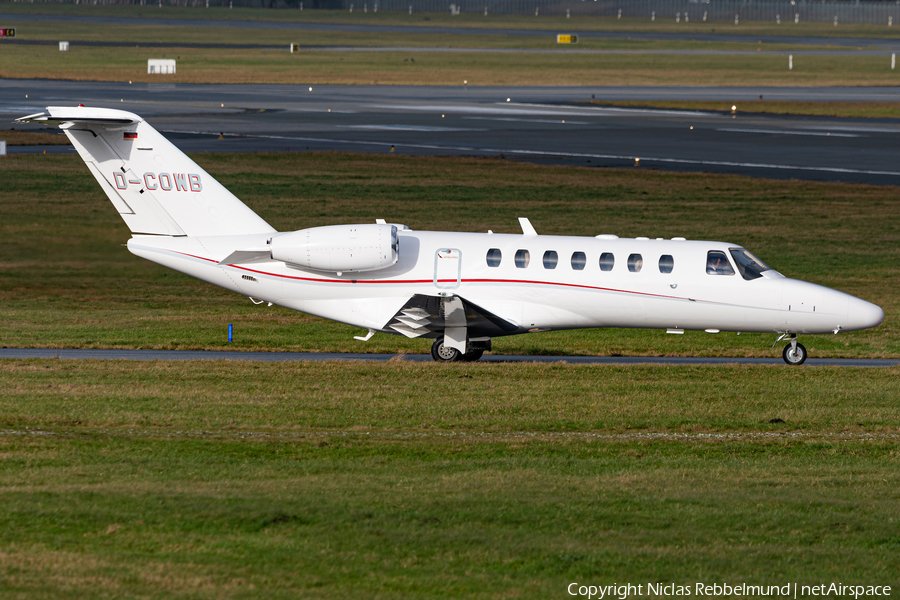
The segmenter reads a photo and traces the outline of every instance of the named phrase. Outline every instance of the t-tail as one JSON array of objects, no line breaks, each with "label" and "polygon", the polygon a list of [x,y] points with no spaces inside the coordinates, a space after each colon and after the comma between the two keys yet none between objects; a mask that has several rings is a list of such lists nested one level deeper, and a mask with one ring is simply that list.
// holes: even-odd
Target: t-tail
[{"label": "t-tail", "polygon": [[27,116],[18,120],[58,125],[66,134],[132,233],[168,236],[217,236],[276,232],[273,228],[139,116],[126,111],[78,106],[74,107],[48,107],[45,112]]}]

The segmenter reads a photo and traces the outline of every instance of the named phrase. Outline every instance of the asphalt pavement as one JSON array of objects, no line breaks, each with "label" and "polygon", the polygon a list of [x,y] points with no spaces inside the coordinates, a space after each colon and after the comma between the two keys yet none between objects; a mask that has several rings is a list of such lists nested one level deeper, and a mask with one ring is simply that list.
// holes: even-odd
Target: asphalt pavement
[{"label": "asphalt pavement", "polygon": [[[3,348],[0,351],[0,359],[123,360],[164,360],[168,361],[203,360],[227,360],[273,362],[292,362],[355,361],[386,362],[390,361],[429,362],[434,361],[429,354],[387,354],[220,351],[154,350],[54,349]],[[605,365],[628,365],[643,364],[666,365],[717,365],[732,364],[755,365],[781,365],[788,368],[781,358],[699,357],[649,357],[571,356],[534,356],[485,354],[479,362],[504,363],[555,363]],[[819,359],[811,358],[806,361],[807,366],[867,367],[900,367],[900,359]]]},{"label": "asphalt pavement", "polygon": [[[626,167],[647,169],[744,174],[751,176],[900,185],[900,147],[896,143],[900,121],[889,119],[859,119],[750,114],[746,112],[771,100],[859,101],[900,101],[900,88],[807,87],[585,86],[380,86],[195,84],[104,82],[0,79],[0,120],[23,130],[38,126],[12,124],[15,118],[44,110],[45,106],[77,104],[119,108],[140,114],[186,152],[347,151],[417,155],[488,155],[547,164],[562,164],[592,167]],[[737,113],[614,108],[591,105],[591,100],[717,100],[726,108],[736,104]],[[74,152],[67,146],[27,147],[9,147],[9,152]]]}]

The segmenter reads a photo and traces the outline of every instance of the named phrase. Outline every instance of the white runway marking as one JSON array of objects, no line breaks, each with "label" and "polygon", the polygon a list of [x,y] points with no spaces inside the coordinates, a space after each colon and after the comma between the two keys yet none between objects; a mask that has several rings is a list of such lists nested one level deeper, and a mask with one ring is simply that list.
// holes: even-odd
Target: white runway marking
[{"label": "white runway marking", "polygon": [[[896,176],[900,178],[900,171],[868,170],[837,167],[804,166],[798,165],[705,160],[647,156],[639,156],[643,164],[653,162],[669,164],[708,166],[721,166],[788,171],[792,170],[848,174]],[[600,154],[590,153],[573,153],[501,148],[426,144],[411,144],[393,143],[398,147],[443,151],[454,151],[470,153],[505,154],[535,157],[556,157],[634,161],[635,155]],[[300,142],[337,143],[351,145],[390,147],[392,142],[335,139],[306,137],[236,134],[225,133],[229,137],[242,137],[264,139],[275,139]],[[218,132],[204,131],[164,130],[161,133],[208,135],[218,135]]]},{"label": "white runway marking", "polygon": [[491,114],[508,115],[565,116],[580,115],[576,111],[557,108],[549,109],[536,109],[507,107],[506,104],[492,106],[438,105],[417,106],[411,105],[374,105],[373,108],[378,108],[405,112],[412,111],[457,114]]},{"label": "white runway marking", "polygon": [[720,128],[716,131],[727,132],[754,133],[763,134],[786,135],[816,136],[827,137],[857,138],[863,136],[855,134],[823,132],[811,131],[781,130],[757,129],[727,128]]},{"label": "white runway marking", "polygon": [[[598,113],[632,113],[662,115],[667,115],[709,117],[725,117],[721,113],[701,111],[679,110],[632,107],[620,107],[598,106],[592,105],[590,106],[569,106],[570,109],[581,111],[585,114]],[[504,106],[530,106],[552,108],[559,108],[553,105],[533,103],[519,103],[512,102],[501,104]]]},{"label": "white runway marking", "polygon": [[871,133],[883,133],[900,134],[900,128],[871,127],[837,126],[829,126],[825,127],[821,126],[810,125],[808,126],[800,126],[804,129],[830,131],[845,131]]},{"label": "white runway marking", "polygon": [[447,132],[470,131],[487,131],[486,129],[464,128],[460,128],[432,126],[396,125],[337,125],[336,128],[345,129],[377,130],[390,131],[409,131],[432,132]]},{"label": "white runway marking", "polygon": [[661,109],[588,106],[563,106],[536,104],[523,104],[512,102],[499,102],[492,105],[415,105],[393,104],[375,104],[372,108],[403,111],[417,111],[454,114],[488,114],[550,116],[607,117],[631,114],[673,116],[724,117],[720,114],[694,111],[678,111]]},{"label": "white runway marking", "polygon": [[[544,123],[561,124],[560,119],[549,120],[551,119],[531,119],[515,118],[493,117],[463,117],[463,119],[470,120],[481,120],[494,121],[513,122],[536,123]],[[565,124],[570,124],[585,125],[589,123],[585,121],[579,121],[565,120]]]}]

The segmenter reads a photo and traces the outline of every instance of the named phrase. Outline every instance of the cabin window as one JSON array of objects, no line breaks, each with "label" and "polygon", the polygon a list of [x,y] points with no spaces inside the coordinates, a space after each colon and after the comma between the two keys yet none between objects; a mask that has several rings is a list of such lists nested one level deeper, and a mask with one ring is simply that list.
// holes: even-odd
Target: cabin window
[{"label": "cabin window", "polygon": [[607,252],[601,254],[599,261],[600,270],[606,272],[610,271],[613,269],[615,262],[614,254]]},{"label": "cabin window", "polygon": [[555,269],[558,263],[558,255],[556,251],[546,251],[543,256],[543,265],[545,269]]},{"label": "cabin window", "polygon": [[772,270],[768,266],[746,250],[742,248],[729,248],[730,252],[735,261],[739,272],[745,280],[752,280],[760,277],[763,271]]},{"label": "cabin window", "polygon": [[707,274],[716,275],[734,275],[734,271],[724,252],[720,251],[709,251],[707,261]]},{"label": "cabin window", "polygon": [[674,258],[670,255],[662,255],[659,260],[658,264],[660,273],[664,273],[667,274],[672,272],[674,267]]},{"label": "cabin window", "polygon": [[502,254],[500,249],[493,248],[488,250],[486,257],[486,262],[489,267],[497,267],[500,265],[502,258]]},{"label": "cabin window", "polygon": [[515,264],[517,268],[526,268],[530,261],[530,255],[529,250],[521,249],[516,251],[515,258]]},{"label": "cabin window", "polygon": [[574,252],[571,257],[571,265],[573,270],[583,270],[586,265],[586,256],[584,252]]},{"label": "cabin window", "polygon": [[627,265],[628,265],[628,270],[635,273],[640,272],[642,268],[643,262],[641,254],[629,254]]}]

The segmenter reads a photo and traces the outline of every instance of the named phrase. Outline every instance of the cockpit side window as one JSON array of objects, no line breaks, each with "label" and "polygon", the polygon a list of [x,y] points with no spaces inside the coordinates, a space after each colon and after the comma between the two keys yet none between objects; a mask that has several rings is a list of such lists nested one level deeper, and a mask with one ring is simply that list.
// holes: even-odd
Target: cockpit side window
[{"label": "cockpit side window", "polygon": [[709,251],[707,261],[707,274],[714,275],[734,275],[734,271],[725,253],[721,251]]},{"label": "cockpit side window", "polygon": [[771,270],[771,268],[745,249],[741,248],[730,248],[729,250],[736,263],[738,270],[743,278],[749,281],[760,277],[763,271]]}]

